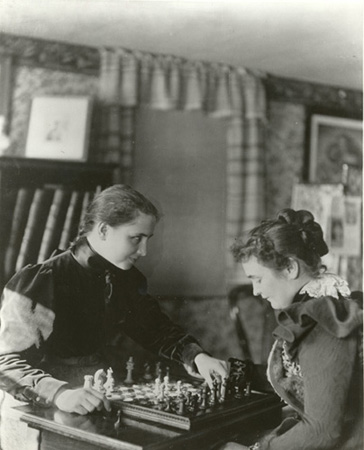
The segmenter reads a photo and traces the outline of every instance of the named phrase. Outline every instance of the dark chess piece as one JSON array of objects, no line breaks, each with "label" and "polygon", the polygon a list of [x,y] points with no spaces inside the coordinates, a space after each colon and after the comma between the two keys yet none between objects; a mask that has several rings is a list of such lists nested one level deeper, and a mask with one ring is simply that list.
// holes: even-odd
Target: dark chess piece
[{"label": "dark chess piece", "polygon": [[217,393],[218,385],[217,380],[213,380],[212,388],[210,396],[210,405],[214,405],[216,404],[218,399],[217,398]]},{"label": "dark chess piece", "polygon": [[219,400],[221,404],[222,403],[225,401],[227,393],[227,377],[225,377],[222,382],[221,385],[220,392],[220,396]]},{"label": "dark chess piece", "polygon": [[156,367],[155,376],[160,379],[161,382],[162,380],[162,375],[161,362],[157,362]]},{"label": "dark chess piece", "polygon": [[114,424],[114,428],[115,430],[119,430],[121,423],[121,417],[122,411],[119,409],[117,412],[117,420]]},{"label": "dark chess piece", "polygon": [[198,400],[199,398],[197,394],[196,394],[191,397],[190,408],[189,406],[190,411],[195,412],[198,408]]},{"label": "dark chess piece", "polygon": [[202,390],[201,393],[201,401],[199,407],[202,410],[206,409],[207,405],[207,386],[205,385]]},{"label": "dark chess piece", "polygon": [[253,362],[249,360],[242,361],[234,358],[229,358],[230,366],[230,381],[232,385],[232,389],[234,393],[234,397],[239,398],[244,398],[246,390],[249,382],[249,390],[252,377],[253,369]]},{"label": "dark chess piece", "polygon": [[170,397],[166,397],[165,400],[165,404],[164,411],[169,412],[171,412],[172,411],[171,406],[171,401]]},{"label": "dark chess piece", "polygon": [[151,367],[149,363],[145,363],[144,366],[144,374],[143,378],[148,381],[152,380],[153,378],[152,374],[151,373]]},{"label": "dark chess piece", "polygon": [[178,398],[178,405],[177,414],[182,415],[184,415],[186,411],[186,398],[182,393]]},{"label": "dark chess piece", "polygon": [[186,406],[188,406],[189,408],[191,401],[191,392],[189,391],[188,390],[185,394],[186,402]]}]

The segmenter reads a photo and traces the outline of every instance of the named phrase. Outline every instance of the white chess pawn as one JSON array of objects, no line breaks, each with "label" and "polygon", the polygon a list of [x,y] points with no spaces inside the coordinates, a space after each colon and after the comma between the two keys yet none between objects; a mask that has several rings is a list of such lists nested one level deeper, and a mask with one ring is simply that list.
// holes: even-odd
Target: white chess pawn
[{"label": "white chess pawn", "polygon": [[93,380],[95,378],[91,375],[85,375],[84,378],[84,386],[82,387],[90,389],[93,387]]},{"label": "white chess pawn", "polygon": [[109,395],[113,392],[115,384],[115,381],[113,377],[113,372],[112,368],[109,368],[107,371],[107,377],[106,382],[103,386],[106,391],[106,394]]}]

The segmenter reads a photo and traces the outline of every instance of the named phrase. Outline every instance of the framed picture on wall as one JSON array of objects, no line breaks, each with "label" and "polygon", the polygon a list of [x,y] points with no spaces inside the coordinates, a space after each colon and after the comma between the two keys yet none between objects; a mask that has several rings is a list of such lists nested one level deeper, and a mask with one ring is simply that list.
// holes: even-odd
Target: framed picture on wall
[{"label": "framed picture on wall", "polygon": [[90,126],[91,110],[91,98],[80,96],[65,97],[57,96],[42,96],[34,98],[32,102],[29,123],[25,154],[26,157],[49,159],[84,161],[87,159]]},{"label": "framed picture on wall", "polygon": [[344,164],[354,167],[362,168],[362,132],[363,128],[361,120],[317,114],[312,114],[310,121],[310,127],[308,181],[318,183],[338,183],[342,182],[342,172]]}]

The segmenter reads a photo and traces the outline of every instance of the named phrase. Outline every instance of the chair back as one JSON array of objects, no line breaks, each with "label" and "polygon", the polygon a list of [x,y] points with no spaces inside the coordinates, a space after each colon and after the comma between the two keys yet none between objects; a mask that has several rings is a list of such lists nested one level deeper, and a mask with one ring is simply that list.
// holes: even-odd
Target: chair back
[{"label": "chair back", "polygon": [[266,364],[274,339],[272,333],[275,327],[277,326],[274,312],[269,303],[264,300],[260,297],[254,297],[252,287],[249,283],[243,285],[239,285],[231,289],[228,296],[230,315],[233,322],[243,359],[250,359],[257,364]]}]

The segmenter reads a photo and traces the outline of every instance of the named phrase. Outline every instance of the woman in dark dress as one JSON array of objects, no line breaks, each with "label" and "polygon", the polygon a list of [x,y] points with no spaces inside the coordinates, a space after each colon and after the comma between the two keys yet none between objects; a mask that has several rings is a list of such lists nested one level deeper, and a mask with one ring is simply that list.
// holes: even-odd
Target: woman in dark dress
[{"label": "woman in dark dress", "polygon": [[125,185],[115,185],[101,192],[91,203],[85,216],[77,238],[68,250],[60,252],[43,263],[26,266],[13,276],[4,289],[0,314],[0,387],[4,394],[3,407],[7,402],[8,394],[19,401],[34,402],[41,405],[54,405],[63,411],[84,414],[110,406],[105,397],[95,389],[83,387],[83,376],[94,372],[99,367],[107,367],[111,364],[107,359],[111,348],[126,334],[146,349],[162,357],[183,364],[189,372],[205,379],[210,385],[214,377],[225,377],[227,373],[227,364],[212,357],[204,351],[196,340],[170,321],[147,291],[147,282],[141,272],[134,266],[138,259],[146,255],[148,244],[160,215],[155,206],[140,193]]}]

